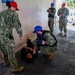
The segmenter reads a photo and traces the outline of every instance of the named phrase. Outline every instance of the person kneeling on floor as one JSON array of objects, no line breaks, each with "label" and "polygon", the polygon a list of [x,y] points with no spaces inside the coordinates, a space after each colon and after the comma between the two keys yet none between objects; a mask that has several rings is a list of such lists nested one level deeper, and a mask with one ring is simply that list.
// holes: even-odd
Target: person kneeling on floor
[{"label": "person kneeling on floor", "polygon": [[34,28],[33,34],[34,33],[36,33],[37,37],[34,41],[34,45],[38,46],[38,50],[39,48],[41,52],[45,55],[46,55],[48,60],[52,59],[54,56],[54,51],[58,50],[57,49],[57,39],[56,38],[50,31],[46,30],[42,30],[42,27],[38,25]]},{"label": "person kneeling on floor", "polygon": [[30,63],[34,60],[33,59],[37,57],[38,51],[37,47],[33,45],[30,39],[29,40],[29,35],[27,38],[26,44],[27,42],[27,47],[23,47],[21,50],[21,57],[22,59],[28,61],[26,62]]}]

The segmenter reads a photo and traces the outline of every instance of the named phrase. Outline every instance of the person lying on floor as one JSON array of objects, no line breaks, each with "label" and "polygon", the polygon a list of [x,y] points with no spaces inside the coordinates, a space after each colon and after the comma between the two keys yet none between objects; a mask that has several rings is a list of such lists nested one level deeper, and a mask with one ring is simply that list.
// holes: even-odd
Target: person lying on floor
[{"label": "person lying on floor", "polygon": [[27,41],[26,42],[27,46],[22,48],[21,51],[21,57],[22,59],[28,61],[26,62],[30,63],[34,60],[33,59],[37,57],[38,52],[38,48],[32,44],[31,39],[30,40],[29,36],[27,36]]}]

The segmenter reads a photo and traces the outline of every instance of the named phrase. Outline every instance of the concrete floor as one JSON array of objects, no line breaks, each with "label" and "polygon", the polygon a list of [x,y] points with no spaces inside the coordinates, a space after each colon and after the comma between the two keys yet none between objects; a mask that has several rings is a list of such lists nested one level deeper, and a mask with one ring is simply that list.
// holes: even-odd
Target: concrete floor
[{"label": "concrete floor", "polygon": [[[29,64],[24,61],[21,59],[20,58],[20,53],[19,52],[16,54],[18,61],[19,64],[25,66],[25,70],[23,72],[15,74],[10,73],[10,68],[8,67],[4,67],[3,64],[0,64],[0,75],[75,75],[75,31],[74,31],[75,26],[72,26],[74,30],[70,30],[68,29],[68,36],[66,37],[60,36],[59,37],[57,33],[59,32],[58,27],[59,26],[55,26],[55,30],[54,34],[55,34],[58,40],[58,45],[59,43],[58,48],[58,49],[55,53],[55,57],[51,60],[53,61],[49,61],[45,60],[45,59],[42,54],[43,53],[39,53],[38,57],[32,62],[34,63]],[[71,27],[68,26],[69,29]]]}]

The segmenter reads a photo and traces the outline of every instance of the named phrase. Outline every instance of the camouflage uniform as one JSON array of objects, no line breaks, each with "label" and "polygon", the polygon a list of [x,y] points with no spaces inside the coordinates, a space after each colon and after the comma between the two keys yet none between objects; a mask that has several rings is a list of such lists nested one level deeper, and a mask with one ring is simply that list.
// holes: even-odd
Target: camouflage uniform
[{"label": "camouflage uniform", "polygon": [[54,29],[54,18],[56,11],[56,9],[55,8],[49,8],[48,11],[50,9],[52,11],[48,13],[48,25],[52,33]]},{"label": "camouflage uniform", "polygon": [[66,29],[67,23],[67,17],[69,14],[69,10],[66,8],[62,9],[61,7],[58,11],[58,13],[57,13],[59,17],[59,29],[62,33],[63,27],[64,29],[65,34],[67,31],[67,27]]},{"label": "camouflage uniform", "polygon": [[[43,38],[46,44],[47,45],[41,46],[39,46],[40,51],[44,54],[47,55],[51,55],[49,54],[53,51],[56,51],[57,49],[57,45],[56,41],[50,33],[51,32],[46,31],[48,32],[46,32],[43,34]],[[38,36],[34,41],[33,43],[38,46],[37,41],[39,40]],[[55,45],[53,44],[56,43]],[[44,31],[43,30],[43,32],[44,32]]]},{"label": "camouflage uniform", "polygon": [[13,67],[11,68],[14,68],[18,65],[15,57],[15,52],[14,54],[15,50],[15,45],[14,40],[12,34],[12,29],[15,27],[20,35],[21,36],[22,35],[21,28],[21,24],[18,18],[18,14],[14,11],[8,9],[3,11],[0,13],[0,48],[4,55],[4,62],[8,62],[9,61],[11,66]]}]

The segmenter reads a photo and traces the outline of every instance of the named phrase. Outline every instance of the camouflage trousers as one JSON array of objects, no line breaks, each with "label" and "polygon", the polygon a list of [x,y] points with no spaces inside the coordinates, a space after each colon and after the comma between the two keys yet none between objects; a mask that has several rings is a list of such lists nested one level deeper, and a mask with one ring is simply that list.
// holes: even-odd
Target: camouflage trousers
[{"label": "camouflage trousers", "polygon": [[51,32],[53,32],[54,28],[54,18],[49,18],[48,21],[48,26]]},{"label": "camouflage trousers", "polygon": [[14,52],[15,48],[15,46],[13,38],[11,41],[9,38],[8,38],[0,35],[0,48],[3,53],[4,57],[4,61],[5,63],[9,61],[12,68],[18,67],[17,66],[17,62],[15,56],[15,52],[14,54],[15,50]]},{"label": "camouflage trousers", "polygon": [[51,46],[40,46],[40,50],[43,54],[48,55],[50,55],[50,53],[56,51],[57,50],[57,46],[49,47]]},{"label": "camouflage trousers", "polygon": [[63,22],[59,21],[59,29],[62,33],[63,29],[66,34],[67,31],[67,22],[63,21],[61,21]]}]

